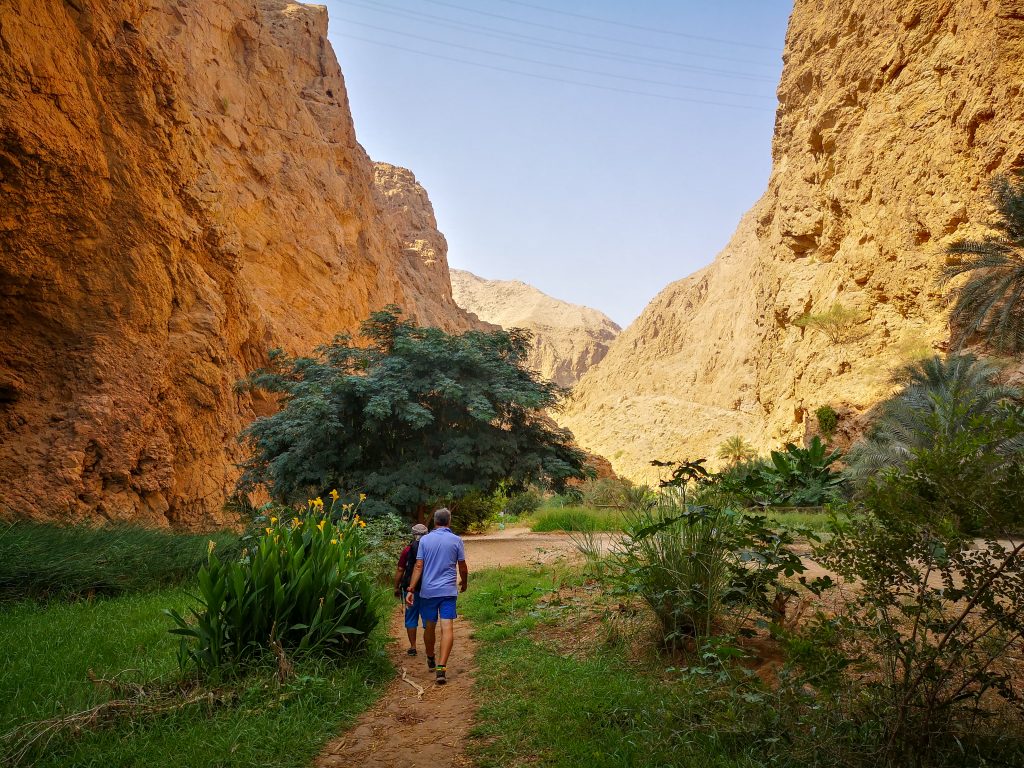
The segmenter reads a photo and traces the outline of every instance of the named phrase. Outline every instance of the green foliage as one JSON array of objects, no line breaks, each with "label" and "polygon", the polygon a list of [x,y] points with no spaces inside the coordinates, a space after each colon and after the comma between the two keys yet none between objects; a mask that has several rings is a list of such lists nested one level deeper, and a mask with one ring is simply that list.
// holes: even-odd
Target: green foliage
[{"label": "green foliage", "polygon": [[317,511],[323,508],[311,502],[309,511],[288,521],[271,518],[262,535],[254,539],[240,560],[221,561],[213,551],[198,576],[199,607],[190,610],[190,621],[174,608],[168,611],[176,626],[171,632],[182,636],[179,658],[183,668],[193,664],[206,678],[232,672],[276,649],[295,655],[340,656],[363,648],[368,635],[378,622],[374,586],[366,571],[364,524],[357,515],[335,521]]},{"label": "green foliage", "polygon": [[[295,677],[280,683],[271,669],[261,668],[225,687],[217,687],[200,701],[157,713],[147,713],[144,706],[156,698],[177,696],[187,702],[203,692],[179,679],[175,638],[167,632],[167,621],[161,609],[172,605],[182,611],[190,602],[186,586],[88,601],[8,604],[0,609],[0,721],[0,764],[11,767],[20,742],[14,734],[38,734],[49,720],[52,725],[28,756],[28,764],[41,768],[63,768],[69,766],[144,766],[155,768],[216,765],[225,768],[307,768],[328,740],[350,724],[377,696],[391,672],[384,653],[378,652],[336,665],[317,659],[295,660]],[[51,722],[107,705],[112,707],[99,716],[71,718],[62,731]]]},{"label": "green foliage", "polygon": [[838,414],[832,406],[826,404],[817,408],[815,412],[819,431],[826,439],[830,439],[834,435],[838,425]]},{"label": "green foliage", "polygon": [[761,506],[804,507],[821,506],[841,499],[843,477],[831,467],[843,455],[837,450],[829,451],[816,435],[806,449],[788,442],[783,451],[772,451],[768,460],[742,463],[713,477],[719,492],[739,498],[745,506]]},{"label": "green foliage", "polygon": [[393,585],[396,566],[403,549],[412,539],[410,524],[392,513],[386,513],[367,520],[363,534],[366,540],[365,551],[365,569],[375,583],[385,585]]},{"label": "green foliage", "polygon": [[275,414],[257,420],[243,433],[252,452],[243,469],[242,488],[265,484],[280,501],[295,502],[337,487],[346,499],[363,490],[378,508],[366,507],[367,515],[390,510],[409,515],[442,499],[459,499],[475,489],[489,495],[503,485],[513,492],[537,481],[560,488],[568,478],[583,478],[585,455],[571,444],[571,434],[552,426],[543,411],[557,406],[563,391],[524,367],[530,339],[524,331],[468,332],[458,336],[399,320],[397,308],[391,307],[364,321],[359,344],[343,334],[312,357],[292,358],[277,350],[271,354],[271,367],[252,374],[245,385],[277,395],[283,407]]},{"label": "green foliage", "polygon": [[743,437],[736,435],[729,438],[720,445],[717,454],[718,458],[723,459],[731,466],[756,458],[757,452]]},{"label": "green foliage", "polygon": [[864,313],[855,309],[849,308],[837,302],[824,313],[805,313],[793,321],[793,326],[810,329],[823,334],[832,344],[839,344],[851,340],[853,329],[866,318]]},{"label": "green foliage", "polygon": [[994,383],[1000,368],[969,355],[951,355],[947,360],[938,356],[906,366],[899,372],[902,389],[880,406],[880,413],[868,435],[850,451],[848,476],[861,483],[882,469],[902,466],[919,451],[959,444],[961,435],[973,436],[980,451],[1008,455],[1018,452],[1024,442],[1019,434],[1013,434],[1012,422],[1018,418],[1009,403],[1020,397],[1019,390]]},{"label": "green foliage", "polygon": [[539,494],[532,490],[516,494],[509,498],[505,506],[505,511],[507,515],[516,517],[534,514],[541,506],[543,501]]},{"label": "green foliage", "polygon": [[999,176],[992,181],[992,198],[998,217],[994,224],[996,233],[980,240],[959,240],[948,246],[946,252],[950,260],[943,273],[942,282],[948,282],[962,275],[968,275],[968,280],[953,291],[955,301],[951,316],[955,342],[961,346],[975,337],[979,337],[1000,351],[1014,353],[1024,351],[1024,258],[1024,183],[1019,177],[1013,181],[1005,176]]},{"label": "green foliage", "polygon": [[[843,578],[858,584],[837,619],[829,620],[836,629],[838,644],[860,686],[851,708],[854,718],[879,727],[878,742],[888,764],[932,764],[939,756],[975,739],[980,726],[1012,708],[1024,717],[1024,706],[1015,685],[1013,662],[1024,650],[1024,543],[981,542],[921,521],[929,516],[925,511],[909,511],[891,506],[895,496],[882,487],[868,501],[871,511],[850,525],[837,527],[831,540],[818,551],[816,559]],[[904,479],[894,476],[881,484],[902,484]]]},{"label": "green foliage", "polygon": [[206,560],[209,542],[213,541],[218,550],[230,557],[241,551],[240,539],[234,533],[222,532],[205,535],[187,535],[131,526],[65,527],[24,522],[19,522],[0,528],[0,600],[68,598],[121,594],[142,591],[177,583],[193,577]]}]

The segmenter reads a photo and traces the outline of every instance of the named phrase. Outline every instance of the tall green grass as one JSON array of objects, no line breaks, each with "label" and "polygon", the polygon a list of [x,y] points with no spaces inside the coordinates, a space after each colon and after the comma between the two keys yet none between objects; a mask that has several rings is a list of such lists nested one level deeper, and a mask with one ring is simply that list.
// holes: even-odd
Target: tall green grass
[{"label": "tall green grass", "polygon": [[533,516],[529,523],[534,532],[552,532],[556,531],[575,532],[601,532],[622,530],[623,516],[621,510],[611,509],[606,510],[583,507],[567,507],[557,508],[547,507],[542,509]]},{"label": "tall green grass", "polygon": [[19,522],[0,528],[0,600],[64,598],[97,595],[113,595],[142,591],[178,583],[193,576],[206,560],[211,540],[223,560],[240,554],[241,545],[238,535],[230,532],[188,535],[131,526],[83,527],[67,527]]},{"label": "tall green grass", "polygon": [[[220,691],[227,704],[189,706],[168,714],[138,718],[121,717],[114,722],[56,738],[36,759],[35,765],[45,768],[64,766],[145,766],[151,768],[194,766],[305,768],[324,745],[375,700],[391,671],[379,636],[375,636],[369,653],[339,665],[313,660],[296,662],[294,678],[279,684],[272,668],[261,668]],[[178,684],[177,639],[168,632],[170,625],[163,608],[185,609],[190,602],[187,589],[179,587],[92,601],[38,603],[29,601],[0,606],[0,757],[0,764],[8,765],[2,735],[20,725],[84,710],[112,698],[110,686],[90,682],[89,676],[168,690]]]}]

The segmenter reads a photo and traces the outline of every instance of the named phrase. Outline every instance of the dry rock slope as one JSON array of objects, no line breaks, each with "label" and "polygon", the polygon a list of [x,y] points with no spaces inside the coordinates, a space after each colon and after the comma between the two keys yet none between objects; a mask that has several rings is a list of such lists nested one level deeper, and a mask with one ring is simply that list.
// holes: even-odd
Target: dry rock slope
[{"label": "dry rock slope", "polygon": [[[278,0],[6,0],[0,4],[0,326],[0,515],[69,520],[128,520],[194,528],[224,522],[222,506],[234,480],[239,429],[265,406],[233,391],[235,382],[277,346],[303,353],[341,331],[352,331],[369,312],[394,302],[422,321],[459,331],[479,324],[452,301],[443,249],[418,250],[420,239],[444,241],[426,217],[412,228],[375,185],[374,165],[356,140],[342,75],[328,40],[326,8]],[[426,200],[422,190],[395,168],[391,189]]]},{"label": "dry rock slope", "polygon": [[[742,220],[730,243],[710,266],[665,288],[616,342],[607,357],[584,377],[563,420],[583,446],[609,456],[618,472],[640,479],[652,479],[649,459],[710,456],[725,437],[739,434],[763,450],[814,429],[812,413],[819,406],[830,403],[841,415],[841,428],[854,431],[866,410],[891,390],[891,370],[903,362],[944,349],[948,338],[944,297],[935,282],[945,242],[978,233],[990,215],[986,184],[993,175],[1024,166],[1024,3],[1019,0],[885,0],[854,4],[841,0],[796,0],[787,33],[773,146],[773,169],[765,195]],[[837,304],[850,315],[836,338],[793,324],[802,314],[825,314]]]},{"label": "dry rock slope", "polygon": [[523,328],[534,333],[534,347],[528,364],[544,376],[565,387],[573,386],[587,370],[605,357],[612,342],[622,329],[599,310],[558,300],[523,282],[483,279],[467,271],[451,269],[452,291],[457,304],[483,320],[506,329]]}]

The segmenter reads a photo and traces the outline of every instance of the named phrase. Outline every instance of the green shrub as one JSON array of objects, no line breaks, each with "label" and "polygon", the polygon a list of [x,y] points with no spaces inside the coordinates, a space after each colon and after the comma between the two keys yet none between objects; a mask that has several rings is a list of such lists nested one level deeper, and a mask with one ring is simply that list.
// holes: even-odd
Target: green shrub
[{"label": "green shrub", "polygon": [[412,539],[410,524],[392,513],[386,513],[366,520],[366,527],[363,531],[366,539],[366,570],[377,584],[393,585],[395,569],[402,550]]},{"label": "green shrub", "polygon": [[838,451],[829,451],[816,435],[806,449],[789,442],[782,451],[772,451],[768,459],[743,462],[725,470],[705,481],[727,496],[741,500],[744,506],[760,506],[804,507],[819,506],[840,500],[842,496],[843,476],[831,468],[843,455]]},{"label": "green shrub", "polygon": [[838,425],[838,414],[832,406],[825,404],[816,409],[815,413],[819,430],[826,439],[830,439],[834,435]]},{"label": "green shrub", "polygon": [[533,491],[526,491],[521,493],[514,495],[509,499],[505,507],[506,514],[517,517],[534,513],[541,507],[542,501],[540,495]]},{"label": "green shrub", "polygon": [[728,610],[733,625],[723,628],[726,633],[741,631],[750,617],[757,613],[776,621],[784,618],[786,605],[796,591],[780,579],[804,572],[805,567],[793,548],[793,534],[772,529],[767,518],[730,509],[682,504],[666,495],[658,506],[628,512],[625,536],[614,551],[614,566],[608,571],[623,590],[640,595],[658,619],[665,644],[678,645],[689,637],[703,642],[723,629],[718,626]]},{"label": "green shrub", "polygon": [[600,478],[584,480],[578,487],[581,495],[581,502],[583,506],[596,507],[624,507],[627,502],[626,492],[633,486],[630,481],[620,478]]},{"label": "green shrub", "polygon": [[503,499],[496,494],[483,492],[477,490],[469,493],[460,498],[449,503],[452,513],[451,527],[454,532],[459,534],[484,531],[502,507]]},{"label": "green shrub", "polygon": [[19,522],[0,529],[0,600],[67,598],[137,592],[178,583],[193,577],[206,560],[210,541],[226,557],[234,557],[242,550],[238,534],[227,532],[198,535],[189,535],[132,526],[111,525],[104,527],[61,527],[45,524]]},{"label": "green shrub", "polygon": [[[939,763],[941,754],[958,752],[964,743],[977,743],[986,731],[997,737],[999,718],[1015,710],[1018,724],[1024,715],[1024,703],[1017,689],[1015,666],[1024,651],[1024,543],[978,542],[955,531],[924,522],[932,517],[929,510],[893,509],[890,503],[902,494],[888,494],[883,486],[868,501],[870,509],[853,524],[837,527],[833,536],[816,554],[817,561],[859,588],[844,596],[838,619],[827,620],[838,632],[838,643],[845,656],[850,678],[857,681],[850,706],[854,720],[878,726],[879,749],[892,765]],[[903,477],[890,477],[882,485],[903,485]]]},{"label": "green shrub", "polygon": [[213,551],[198,577],[199,607],[191,610],[190,621],[173,609],[167,612],[176,625],[171,632],[182,636],[179,657],[183,669],[193,665],[206,677],[230,673],[276,649],[289,654],[338,656],[361,649],[379,619],[376,604],[376,590],[367,572],[365,524],[357,515],[335,521],[322,511],[324,505],[311,502],[309,509],[288,521],[271,517],[261,536],[253,539],[241,559],[222,561]]},{"label": "green shrub", "polygon": [[838,344],[851,340],[853,328],[865,319],[866,315],[862,312],[845,306],[837,302],[825,312],[819,313],[806,313],[794,320],[792,324],[797,327],[810,329],[822,333],[832,344]]}]

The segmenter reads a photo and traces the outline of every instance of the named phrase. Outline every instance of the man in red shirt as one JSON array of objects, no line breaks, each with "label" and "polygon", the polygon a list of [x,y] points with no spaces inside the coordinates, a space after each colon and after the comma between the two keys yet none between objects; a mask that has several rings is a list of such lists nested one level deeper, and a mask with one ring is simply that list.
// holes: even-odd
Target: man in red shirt
[{"label": "man in red shirt", "polygon": [[[426,527],[422,523],[412,526],[413,539],[403,550],[400,556],[395,576],[395,597],[404,597],[406,591],[409,587],[412,573],[416,563],[418,546],[420,538],[428,532]],[[419,584],[415,588],[413,604],[405,606],[405,625],[409,641],[408,656],[417,656],[416,648],[417,624],[420,619],[419,594]],[[427,628],[424,620],[423,627]]]}]

